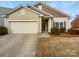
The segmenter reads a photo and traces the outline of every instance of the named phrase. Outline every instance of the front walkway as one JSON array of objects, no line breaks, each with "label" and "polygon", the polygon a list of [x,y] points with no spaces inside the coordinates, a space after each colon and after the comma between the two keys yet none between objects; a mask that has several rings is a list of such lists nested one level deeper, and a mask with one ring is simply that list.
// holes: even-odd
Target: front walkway
[{"label": "front walkway", "polygon": [[0,37],[0,56],[3,57],[31,57],[35,56],[35,52],[36,48],[35,50],[37,38],[37,34],[11,34],[9,35],[8,35]]},{"label": "front walkway", "polygon": [[51,36],[47,33],[42,33],[38,35],[40,39],[41,38],[47,38]]}]

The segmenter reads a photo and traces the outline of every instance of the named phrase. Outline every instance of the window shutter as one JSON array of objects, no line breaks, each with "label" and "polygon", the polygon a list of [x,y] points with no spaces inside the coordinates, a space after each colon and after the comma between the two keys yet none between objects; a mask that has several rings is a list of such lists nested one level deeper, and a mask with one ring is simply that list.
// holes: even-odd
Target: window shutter
[{"label": "window shutter", "polygon": [[54,26],[54,20],[53,22],[53,28]]},{"label": "window shutter", "polygon": [[66,28],[66,21],[64,21],[64,28]]}]

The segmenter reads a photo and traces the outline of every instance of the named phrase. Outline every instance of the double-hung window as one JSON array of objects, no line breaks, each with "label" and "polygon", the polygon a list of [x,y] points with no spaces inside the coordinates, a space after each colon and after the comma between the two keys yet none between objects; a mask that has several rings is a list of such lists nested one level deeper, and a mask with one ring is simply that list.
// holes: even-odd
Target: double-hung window
[{"label": "double-hung window", "polygon": [[64,22],[55,22],[54,25],[54,27],[60,28],[64,28]]},{"label": "double-hung window", "polygon": [[59,22],[55,22],[55,27],[59,28]]},{"label": "double-hung window", "polygon": [[60,28],[64,28],[64,22],[60,22]]}]

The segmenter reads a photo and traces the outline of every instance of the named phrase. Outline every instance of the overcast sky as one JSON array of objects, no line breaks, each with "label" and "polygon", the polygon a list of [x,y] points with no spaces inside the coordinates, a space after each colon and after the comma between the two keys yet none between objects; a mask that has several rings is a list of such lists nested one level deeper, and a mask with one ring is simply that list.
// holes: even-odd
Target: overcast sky
[{"label": "overcast sky", "polygon": [[[73,16],[74,17],[75,15],[79,15],[79,1],[42,1],[44,2],[50,6],[55,8],[61,11],[62,11],[70,16]],[[31,5],[37,2],[38,1],[0,1],[0,7],[6,7],[13,8],[19,5]]]}]

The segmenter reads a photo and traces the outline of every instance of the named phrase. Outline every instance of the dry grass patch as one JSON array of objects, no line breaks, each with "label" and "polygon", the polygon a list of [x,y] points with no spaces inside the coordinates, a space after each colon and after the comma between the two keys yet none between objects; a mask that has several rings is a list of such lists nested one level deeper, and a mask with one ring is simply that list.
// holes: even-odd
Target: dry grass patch
[{"label": "dry grass patch", "polygon": [[34,56],[43,57],[50,57],[55,56],[53,57],[57,56],[61,57],[61,56],[65,57],[63,56],[79,56],[79,37],[51,37],[49,38],[39,38],[37,45],[36,51],[36,55]]}]

